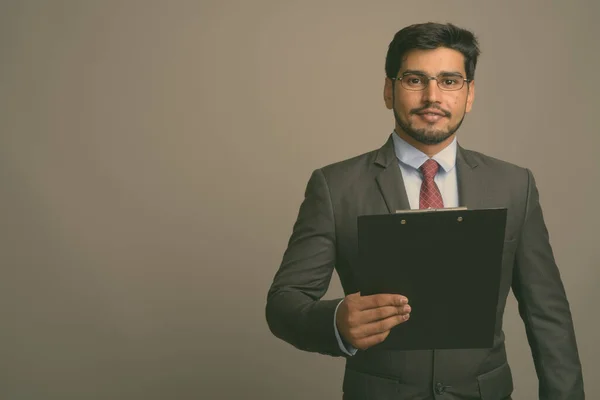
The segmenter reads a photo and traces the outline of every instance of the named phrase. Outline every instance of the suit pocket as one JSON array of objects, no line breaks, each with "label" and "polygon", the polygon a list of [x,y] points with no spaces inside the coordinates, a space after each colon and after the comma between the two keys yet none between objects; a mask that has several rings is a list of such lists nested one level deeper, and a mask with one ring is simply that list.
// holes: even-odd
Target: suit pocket
[{"label": "suit pocket", "polygon": [[505,363],[497,368],[478,376],[477,378],[481,397],[482,400],[501,400],[509,397],[513,391],[513,383],[511,371],[508,363]]}]

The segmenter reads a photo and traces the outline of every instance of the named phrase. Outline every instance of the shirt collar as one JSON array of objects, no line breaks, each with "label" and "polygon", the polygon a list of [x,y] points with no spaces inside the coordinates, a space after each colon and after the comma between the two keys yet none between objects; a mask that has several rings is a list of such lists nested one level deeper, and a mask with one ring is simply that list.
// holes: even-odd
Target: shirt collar
[{"label": "shirt collar", "polygon": [[[427,155],[416,148],[404,140],[394,131],[393,134],[394,147],[396,155],[399,161],[415,169],[419,169],[422,164],[430,158]],[[432,157],[442,168],[445,172],[449,172],[454,168],[456,163],[457,143],[456,137],[454,137],[453,141],[443,150]]]}]

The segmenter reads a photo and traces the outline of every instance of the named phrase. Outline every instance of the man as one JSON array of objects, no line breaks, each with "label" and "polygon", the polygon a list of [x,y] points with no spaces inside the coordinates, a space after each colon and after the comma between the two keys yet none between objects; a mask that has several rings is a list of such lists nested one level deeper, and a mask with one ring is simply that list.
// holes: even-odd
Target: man
[{"label": "man", "polygon": [[[428,23],[410,26],[398,31],[389,47],[385,68],[384,101],[395,117],[395,130],[380,149],[315,170],[311,176],[288,245],[268,295],[265,317],[274,335],[302,350],[347,358],[343,385],[344,399],[476,399],[491,400],[510,399],[513,388],[512,374],[506,358],[502,320],[507,297],[511,286],[518,302],[539,379],[539,398],[549,400],[584,399],[583,380],[570,309],[549,242],[534,178],[529,170],[463,148],[457,143],[456,133],[474,101],[475,89],[474,73],[479,53],[477,40],[471,32],[449,24]],[[384,341],[392,328],[410,320],[410,300],[401,295],[387,294],[360,296],[357,279],[357,215],[392,213],[396,210],[464,206],[470,209],[500,207],[508,208],[494,346],[488,349],[412,351],[373,350],[373,346]],[[334,300],[323,300],[335,267],[347,297]]]}]

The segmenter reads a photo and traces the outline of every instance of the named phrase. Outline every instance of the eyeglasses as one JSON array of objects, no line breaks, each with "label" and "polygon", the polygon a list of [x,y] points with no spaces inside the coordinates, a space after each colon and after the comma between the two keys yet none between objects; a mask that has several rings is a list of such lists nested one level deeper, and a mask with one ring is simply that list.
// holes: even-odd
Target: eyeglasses
[{"label": "eyeglasses", "polygon": [[465,82],[469,82],[472,81],[459,75],[449,74],[441,74],[436,77],[430,77],[422,73],[408,72],[396,78],[390,78],[393,80],[399,81],[404,89],[412,91],[423,91],[429,84],[429,80],[436,80],[438,86],[441,90],[448,91],[454,91],[462,89]]}]

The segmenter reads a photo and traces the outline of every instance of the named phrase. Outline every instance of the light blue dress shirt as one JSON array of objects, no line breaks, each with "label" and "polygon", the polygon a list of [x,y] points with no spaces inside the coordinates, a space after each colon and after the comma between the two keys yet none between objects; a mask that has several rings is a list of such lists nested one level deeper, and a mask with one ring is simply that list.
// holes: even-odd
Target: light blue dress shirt
[{"label": "light blue dress shirt", "polygon": [[[427,155],[414,147],[401,138],[394,132],[392,136],[393,138],[395,152],[402,175],[409,203],[411,209],[419,209],[419,204],[420,190],[422,182],[422,174],[419,169],[422,164],[430,158]],[[434,179],[441,193],[445,208],[454,207],[459,207],[457,176],[455,165],[456,165],[457,143],[455,137],[451,143],[447,147],[437,154],[432,157],[441,167],[436,175]],[[336,308],[334,316],[334,329],[337,340],[340,347],[347,355],[351,356],[355,354],[357,350],[350,345],[343,342],[336,325],[336,319],[337,309],[341,303],[341,301]]]}]

